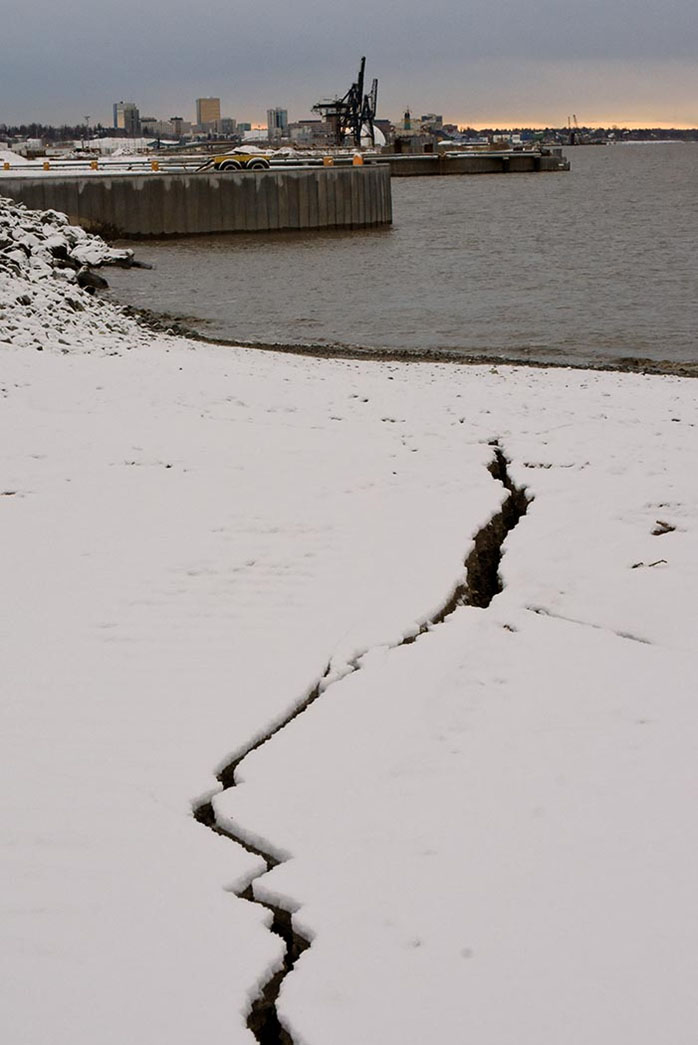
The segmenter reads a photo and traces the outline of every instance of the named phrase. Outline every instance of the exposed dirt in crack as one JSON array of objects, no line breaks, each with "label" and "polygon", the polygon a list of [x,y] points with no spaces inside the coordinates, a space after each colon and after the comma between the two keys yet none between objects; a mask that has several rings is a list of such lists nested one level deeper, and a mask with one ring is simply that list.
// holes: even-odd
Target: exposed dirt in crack
[{"label": "exposed dirt in crack", "polygon": [[[392,647],[396,649],[414,642],[422,635],[442,623],[460,606],[487,608],[503,587],[499,571],[504,540],[525,514],[532,499],[523,487],[515,486],[508,472],[507,459],[497,440],[491,442],[493,457],[488,469],[493,478],[503,485],[508,494],[500,509],[475,536],[473,547],[465,562],[465,580],[457,585],[443,606],[412,635],[406,637]],[[267,909],[272,915],[270,930],[284,940],[285,952],[282,967],[273,974],[252,1004],[246,1024],[260,1045],[294,1045],[293,1038],[280,1022],[276,1005],[283,979],[291,972],[300,956],[310,945],[310,941],[293,929],[291,911],[256,899],[252,883],[281,862],[273,853],[254,846],[232,828],[221,826],[217,821],[212,801],[208,799],[193,810],[196,820],[213,831],[230,839],[263,861],[265,866],[238,896]],[[265,744],[311,706],[335,682],[361,669],[366,650],[348,663],[339,677],[330,681],[332,662],[328,664],[323,675],[297,706],[270,730],[252,743],[218,773],[217,778],[224,791],[236,787],[236,768],[250,754]]]},{"label": "exposed dirt in crack", "polygon": [[455,588],[450,597],[438,613],[422,626],[416,634],[403,639],[399,645],[406,645],[415,641],[423,633],[442,623],[460,606],[488,607],[496,595],[503,590],[499,570],[504,539],[526,513],[533,497],[527,493],[525,487],[516,486],[509,475],[506,458],[498,442],[494,440],[491,444],[495,455],[487,468],[493,478],[502,483],[508,494],[500,509],[476,534],[472,550],[465,561],[465,580]]},{"label": "exposed dirt in crack", "polygon": [[476,535],[473,549],[465,562],[467,572],[465,604],[485,608],[489,606],[492,600],[502,589],[499,567],[501,562],[503,542],[508,534],[526,513],[532,497],[527,494],[525,488],[516,486],[509,475],[506,458],[498,443],[493,443],[494,456],[488,468],[492,477],[500,482],[509,493],[500,510]]},{"label": "exposed dirt in crack", "polygon": [[[291,913],[280,907],[255,899],[251,882],[238,896],[265,908],[273,915],[270,930],[283,940],[285,947],[283,964],[264,985],[262,991],[253,1002],[246,1024],[260,1045],[293,1045],[293,1040],[277,1018],[276,1003],[283,979],[291,971],[301,954],[310,946],[310,942],[293,928]],[[266,743],[309,707],[321,694],[331,667],[329,663],[323,675],[300,703],[274,727],[251,744],[216,775],[224,791],[236,786],[235,774],[238,766],[248,755]],[[212,801],[208,799],[193,810],[196,820],[217,833],[232,840],[263,861],[265,866],[254,878],[260,877],[278,865],[279,861],[275,855],[251,844],[241,835],[221,826],[217,821]]]}]

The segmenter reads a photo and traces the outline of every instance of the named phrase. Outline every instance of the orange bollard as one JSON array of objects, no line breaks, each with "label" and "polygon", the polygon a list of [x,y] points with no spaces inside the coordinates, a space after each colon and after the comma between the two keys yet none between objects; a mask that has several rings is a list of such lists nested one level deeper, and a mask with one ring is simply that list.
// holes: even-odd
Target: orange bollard
[{"label": "orange bollard", "polygon": [[323,165],[326,166],[333,166],[334,164],[334,159],[333,157],[328,155],[323,157]]},{"label": "orange bollard", "polygon": [[356,166],[363,165],[364,161],[362,155],[358,153],[355,153],[352,160],[352,164]]},{"label": "orange bollard", "polygon": [[6,160],[3,164],[3,170],[10,170],[10,163],[7,161]]},{"label": "orange bollard", "polygon": [[50,164],[48,161],[44,161],[43,164],[43,170],[47,172],[50,168]]},{"label": "orange bollard", "polygon": [[93,170],[98,170],[99,166],[98,161],[93,159],[90,163],[90,169]]},{"label": "orange bollard", "polygon": [[154,171],[159,171],[159,164],[158,160],[151,160],[151,169]]}]

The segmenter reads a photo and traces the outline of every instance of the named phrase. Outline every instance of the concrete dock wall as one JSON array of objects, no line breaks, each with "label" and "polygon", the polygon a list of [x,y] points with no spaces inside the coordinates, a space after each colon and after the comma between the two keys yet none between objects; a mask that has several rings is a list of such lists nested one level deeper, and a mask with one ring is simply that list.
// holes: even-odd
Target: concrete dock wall
[{"label": "concrete dock wall", "polygon": [[40,210],[52,209],[66,213],[74,224],[115,236],[132,237],[339,227],[348,228],[388,224],[393,220],[389,165],[380,164],[345,168],[326,167],[305,169],[175,174],[61,175],[50,172],[35,176],[0,176],[0,194]]},{"label": "concrete dock wall", "polygon": [[569,164],[560,153],[547,155],[535,152],[520,152],[490,153],[484,152],[479,154],[449,155],[425,154],[383,155],[382,160],[390,165],[392,177],[409,177],[429,175],[467,175],[505,173],[525,173],[568,170]]}]

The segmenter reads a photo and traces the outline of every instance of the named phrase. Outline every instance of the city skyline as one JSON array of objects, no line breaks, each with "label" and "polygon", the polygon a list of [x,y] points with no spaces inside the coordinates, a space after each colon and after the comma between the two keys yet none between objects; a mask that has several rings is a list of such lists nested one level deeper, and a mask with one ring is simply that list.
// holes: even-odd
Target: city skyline
[{"label": "city skyline", "polygon": [[223,0],[212,0],[193,26],[191,7],[180,0],[150,4],[145,10],[130,0],[103,0],[98,12],[84,0],[68,0],[58,7],[43,0],[30,0],[31,14],[43,31],[27,33],[25,12],[10,13],[3,25],[3,91],[0,100],[0,123],[78,123],[89,113],[92,123],[110,124],[113,99],[135,99],[141,112],[166,120],[174,113],[193,120],[195,99],[214,96],[221,98],[221,114],[264,126],[269,107],[284,106],[292,119],[308,118],[315,101],[344,92],[355,77],[360,56],[367,55],[367,75],[380,78],[378,115],[396,120],[404,109],[442,112],[446,121],[469,126],[562,126],[572,112],[585,125],[698,127],[698,81],[695,58],[698,30],[693,0],[668,0],[657,10],[637,0],[588,0],[584,6],[570,0],[520,0],[515,8],[494,7],[486,0],[473,0],[464,8],[449,0],[436,0],[427,8],[413,0],[404,0],[389,9],[376,9],[366,0],[357,0],[350,10],[319,9],[311,0],[299,0],[291,9],[269,0],[235,11]]},{"label": "city skyline", "polygon": [[[199,102],[219,101],[219,120],[233,119],[239,122],[246,121],[255,129],[267,129],[269,121],[269,113],[277,109],[287,112],[289,121],[319,119],[309,106],[305,111],[295,111],[292,106],[270,106],[262,102],[253,103],[254,114],[226,102],[223,97],[209,95],[177,104],[166,101],[158,107],[148,101],[136,100],[135,104],[142,119],[145,113],[162,122],[174,118],[167,114],[177,112],[177,118],[194,125],[201,124],[199,117]],[[537,129],[565,127],[573,114],[569,107],[563,114],[561,105],[555,105],[556,120],[532,117],[520,112],[503,116],[492,115],[487,119],[476,120],[450,114],[444,106],[435,105],[443,111],[443,123],[476,129],[495,127]],[[22,118],[0,110],[0,123],[10,126],[28,125],[34,123],[57,126],[79,126],[86,122],[91,127],[100,126],[105,129],[115,125],[113,113],[116,103],[105,101],[103,107],[105,111],[87,114],[75,112],[49,118],[40,113]],[[698,128],[698,117],[691,121],[645,118],[638,117],[635,109],[635,115],[628,118],[617,114],[574,114],[580,126],[606,128],[615,126],[630,129],[650,128],[683,130]],[[408,108],[414,117],[419,115],[429,107],[409,104],[389,113],[379,107],[379,118],[396,123]]]},{"label": "city skyline", "polygon": [[[226,121],[248,124],[254,129],[267,130],[271,113],[283,113],[285,122],[317,120],[319,115],[310,109],[295,111],[291,105],[278,105],[279,98],[273,106],[260,102],[252,104],[253,113],[225,102],[224,95],[216,96],[209,94],[178,105],[167,101],[158,107],[140,99],[130,103],[119,102],[118,108],[134,106],[142,122],[146,118],[166,122],[176,118],[192,126],[217,126]],[[561,106],[555,106],[557,120],[531,117],[521,112],[504,116],[492,116],[478,121],[450,114],[445,107],[436,105],[443,113],[443,123],[473,129],[497,128],[542,130],[548,128],[562,128],[574,117],[580,127],[605,128],[617,127],[631,130],[645,128],[686,130],[698,128],[698,118],[692,121],[664,120],[603,114],[574,113],[568,108],[563,115]],[[39,114],[23,119],[0,111],[0,123],[9,126],[27,125],[34,123],[56,126],[79,126],[86,123],[91,127],[124,127],[123,118],[117,123],[117,102],[106,101],[103,107],[105,111],[93,113],[70,114],[49,119]],[[379,118],[396,124],[408,108],[413,117],[419,117],[429,107],[409,104],[387,113],[379,108]]]}]

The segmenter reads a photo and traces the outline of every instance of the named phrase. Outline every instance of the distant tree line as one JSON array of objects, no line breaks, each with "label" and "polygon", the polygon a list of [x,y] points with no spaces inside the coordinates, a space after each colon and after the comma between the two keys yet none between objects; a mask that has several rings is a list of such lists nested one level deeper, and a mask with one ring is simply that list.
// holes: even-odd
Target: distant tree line
[{"label": "distant tree line", "polygon": [[[127,137],[126,130],[103,126],[100,122],[95,125],[82,124],[53,126],[34,122],[29,124],[11,125],[0,123],[0,139],[40,139],[45,143],[68,141],[89,137]],[[631,130],[616,126],[606,128],[581,126],[574,129],[580,140],[599,140],[612,137],[618,140],[677,140],[698,141],[698,128],[688,129],[646,128]],[[543,137],[563,140],[570,135],[570,127],[548,127],[544,131],[523,127],[472,129],[472,135],[486,137],[516,133],[531,137]]]},{"label": "distant tree line", "polygon": [[38,123],[11,125],[0,123],[0,138],[40,139],[47,143],[52,142],[70,141],[88,136],[93,137],[126,137],[126,132],[122,129],[106,128],[100,123],[93,125],[84,124],[55,126]]},{"label": "distant tree line", "polygon": [[[662,128],[649,128],[629,129],[617,126],[603,127],[593,127],[580,125],[573,130],[581,137],[599,139],[613,137],[619,140],[675,140],[694,141],[698,140],[698,128],[684,129]],[[567,126],[561,127],[549,127],[544,130],[523,127],[507,128],[491,128],[479,129],[473,133],[484,137],[503,135],[514,133],[531,136],[560,137],[568,137],[571,129]]]}]

